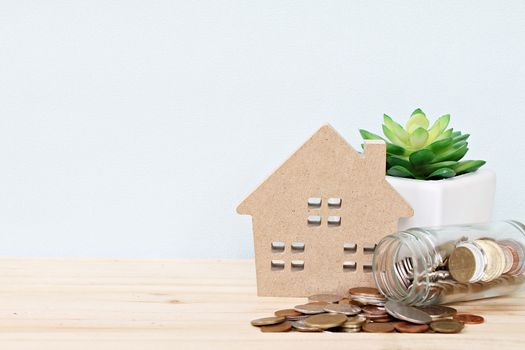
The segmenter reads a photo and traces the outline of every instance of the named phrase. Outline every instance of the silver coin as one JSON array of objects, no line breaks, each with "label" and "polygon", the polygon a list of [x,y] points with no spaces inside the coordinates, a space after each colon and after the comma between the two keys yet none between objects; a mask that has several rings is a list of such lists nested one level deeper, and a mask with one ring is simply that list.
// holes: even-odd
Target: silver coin
[{"label": "silver coin", "polygon": [[432,305],[424,307],[419,307],[420,310],[428,314],[429,314],[432,319],[433,320],[437,320],[454,316],[457,312],[457,310],[453,308],[440,305]]},{"label": "silver coin", "polygon": [[392,316],[399,319],[409,322],[420,324],[428,324],[432,322],[430,315],[414,307],[404,305],[398,302],[392,301],[388,301],[385,305],[386,311]]},{"label": "silver coin", "polygon": [[339,313],[347,315],[355,315],[360,313],[361,312],[361,308],[359,306],[350,304],[330,304],[323,307],[326,312],[337,313]]},{"label": "silver coin", "polygon": [[304,320],[300,320],[292,322],[292,327],[298,331],[301,332],[320,332],[323,330],[322,329],[314,327],[307,326],[304,322]]},{"label": "silver coin", "polygon": [[369,305],[384,306],[387,300],[385,299],[374,298],[368,297],[352,297],[352,301],[353,300],[365,305]]},{"label": "silver coin", "polygon": [[331,303],[336,303],[342,299],[342,297],[338,295],[330,294],[316,294],[318,295],[313,295],[309,297],[308,298],[309,301],[317,301]]},{"label": "silver coin", "polygon": [[310,315],[323,313],[325,312],[324,307],[324,305],[310,304],[304,304],[302,305],[296,305],[294,308],[295,310],[304,314]]}]

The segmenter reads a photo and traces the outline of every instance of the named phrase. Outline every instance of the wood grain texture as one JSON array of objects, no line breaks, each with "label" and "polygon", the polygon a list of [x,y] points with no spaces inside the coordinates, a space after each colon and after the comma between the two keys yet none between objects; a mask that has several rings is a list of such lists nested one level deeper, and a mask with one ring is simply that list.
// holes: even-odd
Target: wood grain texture
[{"label": "wood grain texture", "polygon": [[312,334],[301,333],[263,334],[248,322],[257,317],[269,316],[276,310],[304,302],[305,298],[273,298],[256,296],[254,261],[132,260],[62,259],[20,259],[2,258],[0,264],[0,349],[265,349],[348,349],[354,347],[361,349],[442,349],[446,348],[499,349],[521,349],[525,340],[525,293],[521,292],[508,297],[490,299],[454,305],[461,311],[483,315],[487,323],[480,325],[467,325],[464,333],[451,335],[429,334],[338,334],[334,333]]}]

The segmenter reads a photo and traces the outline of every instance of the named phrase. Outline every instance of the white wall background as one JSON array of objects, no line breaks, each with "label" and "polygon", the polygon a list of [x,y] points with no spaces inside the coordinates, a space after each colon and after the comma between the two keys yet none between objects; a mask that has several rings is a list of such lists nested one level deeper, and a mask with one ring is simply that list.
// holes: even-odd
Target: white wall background
[{"label": "white wall background", "polygon": [[379,131],[383,111],[404,121],[414,108],[421,107],[433,118],[451,112],[453,127],[471,133],[469,158],[483,158],[497,171],[499,179],[495,219],[525,217],[525,62],[525,1],[514,1],[224,1],[15,1],[0,2],[0,255],[23,256],[194,257],[251,257],[253,253],[250,219],[234,214],[235,205],[323,123],[330,122],[356,147],[360,142],[358,127]]}]

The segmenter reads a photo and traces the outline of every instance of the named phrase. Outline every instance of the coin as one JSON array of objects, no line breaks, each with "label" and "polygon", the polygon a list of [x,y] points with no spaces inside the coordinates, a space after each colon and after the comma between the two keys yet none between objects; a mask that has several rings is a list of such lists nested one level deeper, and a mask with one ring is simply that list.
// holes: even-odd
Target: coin
[{"label": "coin", "polygon": [[393,324],[391,323],[367,323],[362,326],[362,330],[366,332],[377,333],[384,333],[393,332],[395,329]]},{"label": "coin", "polygon": [[381,299],[385,297],[380,293],[378,289],[370,287],[357,287],[349,289],[349,291],[350,295],[355,296],[362,296],[376,298],[377,298]]},{"label": "coin", "polygon": [[296,305],[294,308],[295,310],[304,314],[306,314],[310,315],[324,313],[324,307],[323,305],[315,304],[304,304],[302,305]]},{"label": "coin", "polygon": [[429,326],[425,324],[416,324],[405,322],[397,322],[394,326],[396,330],[402,333],[422,333],[426,332],[429,328]]},{"label": "coin", "polygon": [[342,298],[341,296],[332,294],[316,294],[318,295],[313,295],[309,297],[308,296],[308,301],[318,302],[335,303],[339,302]]},{"label": "coin", "polygon": [[453,320],[455,320],[461,322],[465,324],[480,324],[484,323],[484,318],[481,316],[470,314],[462,313],[464,314],[457,314],[453,316]]},{"label": "coin", "polygon": [[340,330],[341,332],[352,333],[356,333],[361,331],[361,327],[358,327],[354,328],[341,328]]},{"label": "coin", "polygon": [[375,322],[381,323],[390,322],[394,320],[391,316],[387,315],[387,316],[371,319],[369,319],[370,321]]},{"label": "coin", "polygon": [[339,304],[350,304],[350,299],[346,298],[341,299],[338,303]]},{"label": "coin", "polygon": [[432,321],[431,317],[426,313],[413,307],[404,305],[400,303],[393,301],[388,301],[385,306],[386,311],[395,318],[397,318],[408,322],[420,324],[427,324]]},{"label": "coin", "polygon": [[278,332],[287,332],[291,330],[292,328],[292,324],[288,321],[286,321],[281,323],[272,325],[262,326],[260,328],[262,332],[271,332],[269,333]]},{"label": "coin", "polygon": [[361,312],[361,308],[355,305],[347,304],[329,304],[324,307],[325,312],[338,313],[348,315],[355,315]]},{"label": "coin", "polygon": [[432,319],[432,320],[436,320],[445,318],[453,316],[457,313],[457,310],[453,308],[440,305],[433,305],[429,306],[423,307],[418,307],[418,309],[429,314]]},{"label": "coin", "polygon": [[482,250],[485,254],[486,261],[486,265],[483,277],[482,276],[481,281],[485,282],[489,282],[495,279],[501,275],[505,267],[505,256],[503,251],[501,247],[496,243],[490,240],[484,239],[474,240],[474,243],[481,247]]},{"label": "coin", "polygon": [[362,314],[358,314],[358,315],[351,317],[347,318],[347,320],[343,325],[342,323],[341,327],[351,327],[360,326],[366,321],[366,317]]},{"label": "coin", "polygon": [[330,304],[327,302],[319,301],[315,301],[313,302],[309,302],[303,305],[320,305],[324,306]]},{"label": "coin", "polygon": [[284,322],[285,321],[285,317],[281,316],[279,317],[268,317],[256,319],[251,321],[251,324],[254,326],[260,326],[273,325]]},{"label": "coin", "polygon": [[305,324],[308,326],[316,328],[327,329],[340,326],[347,321],[347,317],[342,314],[320,314],[311,316],[304,320]]},{"label": "coin", "polygon": [[386,315],[387,313],[384,307],[372,305],[367,305],[362,307],[363,312],[367,314],[376,315]]},{"label": "coin", "polygon": [[289,317],[295,317],[303,315],[302,313],[297,311],[293,309],[283,309],[281,310],[275,311],[275,316],[283,316],[288,318]]},{"label": "coin", "polygon": [[464,323],[452,320],[440,320],[438,321],[434,321],[430,324],[430,328],[434,331],[440,333],[457,333],[461,331],[464,327]]},{"label": "coin", "polygon": [[459,247],[454,250],[450,256],[448,261],[448,265],[449,271],[454,279],[459,282],[463,283],[467,283],[473,278],[476,271],[476,257],[472,251],[466,247]]},{"label": "coin", "polygon": [[313,327],[307,326],[304,322],[304,320],[298,320],[300,321],[296,321],[292,322],[292,327],[298,331],[301,332],[320,332],[323,330],[320,328]]}]

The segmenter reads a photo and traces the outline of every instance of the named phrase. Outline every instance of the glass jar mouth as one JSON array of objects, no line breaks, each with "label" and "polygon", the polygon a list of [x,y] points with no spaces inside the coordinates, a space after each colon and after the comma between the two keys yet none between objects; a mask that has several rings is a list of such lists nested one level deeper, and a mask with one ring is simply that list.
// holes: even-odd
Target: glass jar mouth
[{"label": "glass jar mouth", "polygon": [[381,240],[376,248],[373,259],[373,276],[377,289],[389,299],[407,304],[416,305],[426,298],[429,292],[428,275],[422,272],[427,264],[426,253],[423,248],[423,243],[418,240],[416,236],[408,232],[401,232],[396,235],[391,235],[387,236]]}]

